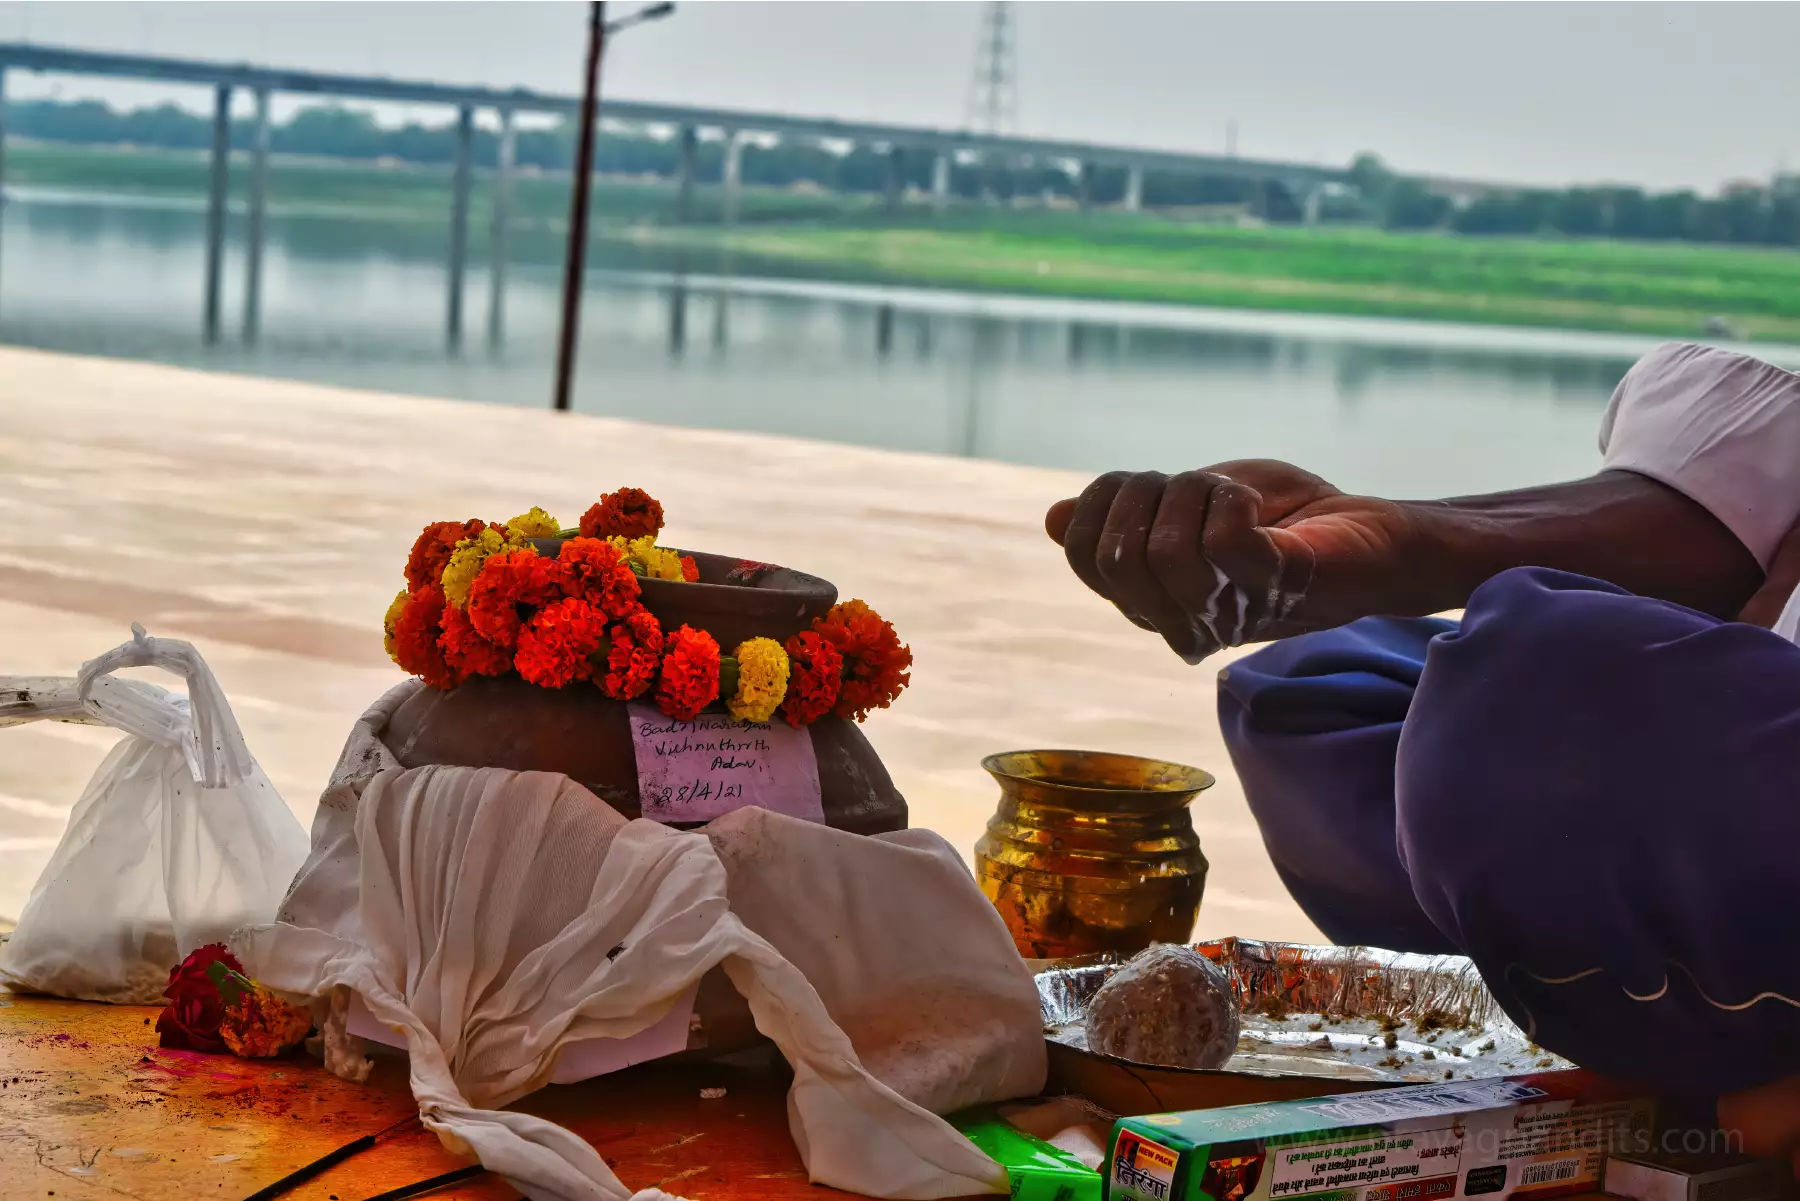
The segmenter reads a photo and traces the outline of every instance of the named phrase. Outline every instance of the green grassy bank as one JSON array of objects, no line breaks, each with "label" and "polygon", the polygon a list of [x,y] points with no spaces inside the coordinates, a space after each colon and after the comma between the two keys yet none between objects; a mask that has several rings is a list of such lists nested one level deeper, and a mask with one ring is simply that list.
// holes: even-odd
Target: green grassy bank
[{"label": "green grassy bank", "polygon": [[[719,226],[717,188],[697,188],[692,223],[676,224],[674,188],[662,182],[605,181],[596,191],[595,218],[600,237],[623,242],[731,252],[743,262],[808,274],[1059,296],[1689,336],[1703,335],[1710,318],[1722,318],[1750,339],[1800,343],[1800,255],[1790,251],[1655,243],[1397,234],[1341,227],[1256,229],[1183,223],[1151,215],[961,210],[937,220],[916,206],[891,219],[868,197],[747,189],[736,228]],[[448,171],[329,162],[276,160],[271,169],[271,206],[278,212],[351,215],[441,229],[450,203]],[[205,156],[29,144],[9,146],[6,166],[9,185],[199,199],[208,184]],[[551,253],[550,240],[531,237],[561,231],[568,201],[567,177],[522,175],[515,182],[513,212],[523,251]],[[477,232],[485,228],[491,189],[479,177],[471,203]],[[241,157],[233,169],[233,197],[241,202],[249,173]]]},{"label": "green grassy bank", "polygon": [[927,284],[1090,298],[1686,336],[1702,336],[1711,317],[1725,318],[1747,339],[1800,342],[1800,254],[1778,251],[1599,241],[1591,242],[1392,234],[1368,230],[1183,226],[1149,217],[1012,214],[1002,223],[958,222],[942,227],[765,226],[735,230],[654,230],[639,237],[725,244],[741,254],[841,271],[853,265],[887,278]]}]

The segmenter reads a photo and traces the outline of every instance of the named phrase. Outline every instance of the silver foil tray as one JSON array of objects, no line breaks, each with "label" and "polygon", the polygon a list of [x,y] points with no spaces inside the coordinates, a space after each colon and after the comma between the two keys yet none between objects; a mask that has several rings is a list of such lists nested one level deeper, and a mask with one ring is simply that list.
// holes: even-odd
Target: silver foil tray
[{"label": "silver foil tray", "polygon": [[[1368,1083],[1416,1083],[1528,1074],[1571,1068],[1575,1065],[1537,1046],[1504,1014],[1467,958],[1401,953],[1362,947],[1314,946],[1233,938],[1191,945],[1227,971],[1243,1014],[1237,1051],[1220,1072]],[[1087,1050],[1084,1023],[1087,1003],[1123,961],[1095,957],[1034,963],[1046,1038],[1052,1042],[1119,1065],[1130,1062]],[[1155,1071],[1206,1075],[1195,1069],[1159,1068]]]}]

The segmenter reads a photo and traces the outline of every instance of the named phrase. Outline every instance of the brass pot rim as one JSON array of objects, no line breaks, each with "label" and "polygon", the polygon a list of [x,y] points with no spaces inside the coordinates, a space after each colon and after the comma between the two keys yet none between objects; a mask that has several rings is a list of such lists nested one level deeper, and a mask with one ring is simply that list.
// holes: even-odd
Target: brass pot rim
[{"label": "brass pot rim", "polygon": [[[1036,749],[994,753],[983,758],[980,766],[1006,788],[1008,784],[1081,798],[1092,809],[1137,809],[1149,801],[1152,808],[1176,808],[1186,805],[1192,798],[1217,782],[1207,771],[1176,762],[1120,753],[1067,749]],[[1044,769],[1060,761],[1065,764],[1108,762],[1135,772],[1138,778],[1122,786],[1083,783]],[[1040,768],[1036,773],[1025,769],[1034,763]]]}]

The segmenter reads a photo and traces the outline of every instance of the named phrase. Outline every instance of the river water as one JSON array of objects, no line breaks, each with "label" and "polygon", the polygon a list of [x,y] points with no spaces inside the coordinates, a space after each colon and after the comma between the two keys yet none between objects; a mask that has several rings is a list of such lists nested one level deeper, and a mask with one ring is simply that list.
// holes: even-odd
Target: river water
[{"label": "river water", "polygon": [[[1445,496],[1572,477],[1594,469],[1596,426],[1616,381],[1653,340],[1463,326],[1022,298],[778,277],[764,265],[678,262],[672,254],[601,248],[585,297],[576,409],[688,426],[740,429],[1099,472],[1114,468],[1182,469],[1243,456],[1292,459],[1347,488],[1395,496]],[[224,338],[211,348],[202,341],[203,220],[197,205],[17,190],[9,196],[0,231],[0,341],[48,348],[491,403],[548,405],[561,273],[548,253],[511,264],[502,345],[489,346],[486,252],[476,245],[465,291],[465,348],[446,349],[444,230],[352,216],[273,215],[265,257],[262,335],[253,348],[240,341],[244,264],[238,224],[227,249]],[[1800,349],[1761,350],[1786,366],[1800,365]]]}]

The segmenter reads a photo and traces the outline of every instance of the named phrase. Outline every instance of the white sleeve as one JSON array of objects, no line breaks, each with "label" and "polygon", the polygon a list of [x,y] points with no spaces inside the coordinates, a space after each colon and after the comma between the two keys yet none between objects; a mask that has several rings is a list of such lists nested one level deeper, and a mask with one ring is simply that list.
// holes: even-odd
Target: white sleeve
[{"label": "white sleeve", "polygon": [[1702,505],[1727,526],[1766,568],[1777,545],[1800,518],[1800,376],[1748,356],[1697,345],[1674,344],[1662,346],[1636,363],[1617,387],[1601,425],[1600,440],[1604,470],[1628,470],[1660,481]]}]

